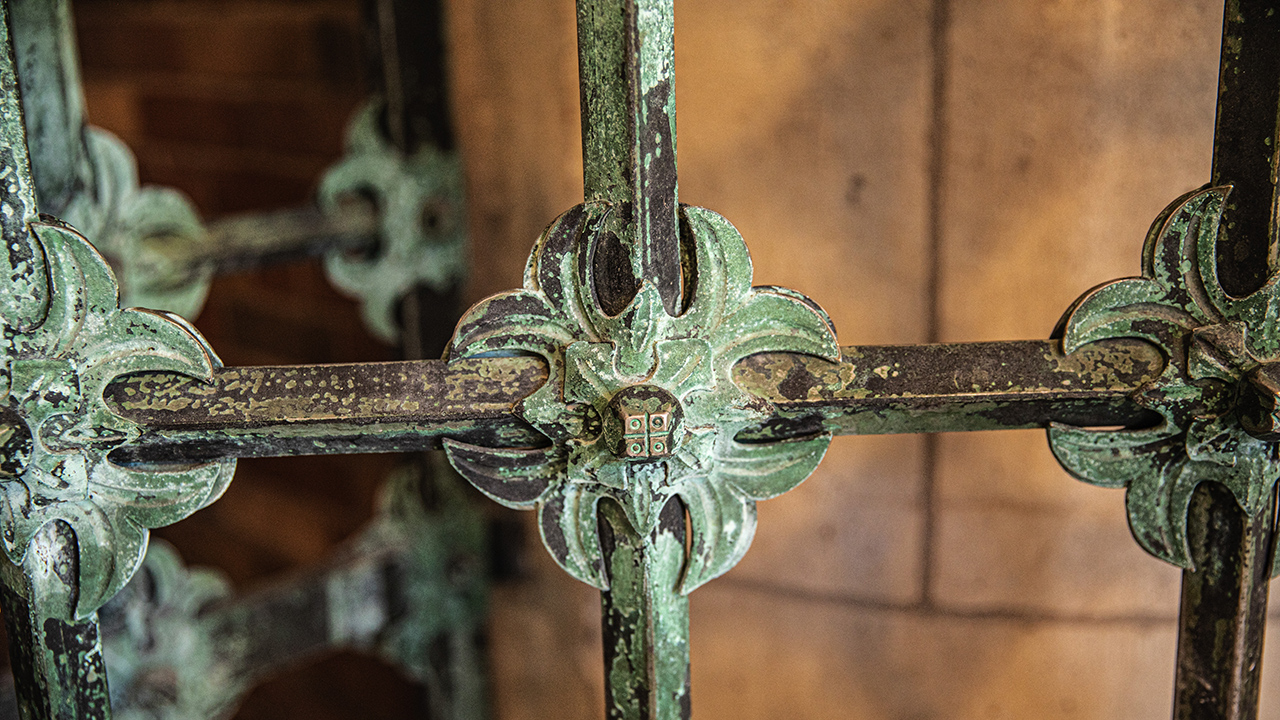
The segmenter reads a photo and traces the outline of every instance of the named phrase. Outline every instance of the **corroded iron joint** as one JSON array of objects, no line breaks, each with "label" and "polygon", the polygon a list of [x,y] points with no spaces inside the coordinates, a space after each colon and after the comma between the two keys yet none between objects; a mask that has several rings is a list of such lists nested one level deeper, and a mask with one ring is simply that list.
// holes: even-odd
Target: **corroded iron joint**
[{"label": "corroded iron joint", "polygon": [[1161,421],[1153,426],[1100,432],[1057,424],[1050,431],[1051,445],[1061,464],[1079,478],[1105,487],[1126,487],[1130,525],[1138,541],[1152,554],[1184,568],[1194,567],[1187,534],[1190,499],[1198,486],[1208,481],[1226,487],[1245,511],[1256,515],[1270,498],[1280,469],[1273,442],[1280,438],[1277,398],[1280,393],[1280,341],[1275,324],[1280,288],[1275,278],[1243,298],[1230,295],[1220,284],[1216,251],[1229,187],[1212,187],[1190,192],[1169,205],[1153,224],[1145,245],[1142,277],[1116,281],[1090,291],[1069,312],[1063,336],[1064,351],[1072,352],[1088,343],[1115,338],[1137,338],[1156,345],[1167,360],[1163,371],[1133,399],[1160,415]]},{"label": "corroded iron joint", "polygon": [[1241,425],[1249,434],[1258,439],[1269,442],[1280,442],[1280,363],[1267,363],[1259,366],[1246,375],[1247,383],[1242,385],[1238,409]]}]

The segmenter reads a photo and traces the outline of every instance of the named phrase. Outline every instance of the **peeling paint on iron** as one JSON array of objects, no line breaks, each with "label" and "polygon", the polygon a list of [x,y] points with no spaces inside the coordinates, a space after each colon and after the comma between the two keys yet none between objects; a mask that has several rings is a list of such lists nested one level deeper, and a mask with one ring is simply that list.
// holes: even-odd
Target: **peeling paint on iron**
[{"label": "peeling paint on iron", "polygon": [[1126,487],[1129,522],[1139,543],[1155,556],[1188,569],[1192,564],[1187,542],[1187,512],[1192,493],[1202,481],[1214,481],[1227,487],[1250,516],[1269,498],[1280,471],[1273,444],[1277,387],[1266,379],[1280,361],[1280,296],[1275,275],[1259,290],[1243,298],[1231,298],[1218,283],[1216,246],[1222,214],[1229,188],[1209,188],[1189,193],[1174,201],[1154,222],[1144,248],[1143,277],[1120,280],[1093,290],[1077,301],[1064,320],[1063,346],[1067,353],[1101,340],[1120,337],[1140,338],[1157,346],[1168,360],[1162,373],[1133,395],[1136,402],[1159,414],[1163,421],[1149,428],[1096,432],[1060,423],[1050,430],[1050,443],[1061,464],[1080,479],[1108,487]]}]

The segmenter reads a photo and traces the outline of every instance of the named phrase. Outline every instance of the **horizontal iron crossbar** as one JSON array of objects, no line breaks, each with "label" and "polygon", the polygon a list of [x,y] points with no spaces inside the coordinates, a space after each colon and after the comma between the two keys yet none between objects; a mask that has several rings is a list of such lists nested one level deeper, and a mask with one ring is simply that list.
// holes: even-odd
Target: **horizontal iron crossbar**
[{"label": "horizontal iron crossbar", "polygon": [[[451,364],[438,360],[359,364],[219,368],[210,384],[164,373],[133,374],[109,385],[104,396],[111,410],[148,428],[138,440],[116,450],[113,457],[120,462],[159,462],[234,457],[401,451],[438,447],[443,436],[498,447],[536,446],[547,441],[516,415],[517,404],[548,380],[544,361],[531,357],[464,359]],[[799,436],[825,430],[840,434],[875,434],[1042,427],[1054,422],[1103,426],[1143,424],[1152,417],[1129,398],[1159,374],[1164,362],[1158,349],[1141,341],[1117,340],[1091,345],[1070,356],[1061,354],[1056,341],[1014,341],[911,346],[852,346],[843,348],[839,364],[793,353],[764,353],[747,358],[733,369],[737,384],[774,404],[777,415],[760,429],[740,436],[747,441]]]}]

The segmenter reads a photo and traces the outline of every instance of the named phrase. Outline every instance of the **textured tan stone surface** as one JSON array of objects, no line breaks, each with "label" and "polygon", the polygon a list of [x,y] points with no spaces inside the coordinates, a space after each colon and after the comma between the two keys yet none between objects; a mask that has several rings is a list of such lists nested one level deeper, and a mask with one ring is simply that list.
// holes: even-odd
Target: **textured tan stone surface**
[{"label": "textured tan stone surface", "polygon": [[449,3],[450,41],[453,53],[451,71],[459,142],[463,150],[468,195],[469,225],[473,238],[473,266],[469,294],[472,300],[519,286],[525,261],[542,228],[582,199],[575,18],[573,3],[511,2],[504,0],[458,0]]},{"label": "textured tan stone surface", "polygon": [[1056,615],[1105,619],[1148,616],[1174,618],[1177,614],[1180,588],[1180,571],[1145,554],[1132,539],[1120,503],[1106,512],[1090,512],[1086,507],[1064,512],[1059,508],[973,504],[943,505],[936,536],[934,598],[941,606],[960,610],[1037,611]]},{"label": "textured tan stone surface", "polygon": [[759,504],[759,529],[749,553],[727,577],[780,587],[905,603],[919,601],[922,590],[924,547],[924,516],[919,499],[920,461],[917,442],[904,443],[902,438],[862,437],[836,439],[818,472],[798,488],[778,498]]},{"label": "textured tan stone surface", "polygon": [[1173,198],[1208,181],[1222,3],[1206,0],[1025,2],[1017,0],[953,3],[948,48],[949,81],[943,217],[942,340],[1043,338],[1075,297],[1095,284],[1139,272],[1141,242],[1151,221]]},{"label": "textured tan stone surface", "polygon": [[1168,715],[1174,643],[1172,623],[1090,625],[1003,617],[979,618],[938,617],[923,613],[797,600],[785,604],[747,591],[710,588],[693,600],[693,673],[695,706],[700,717],[753,719],[964,720],[1010,719],[1157,718]]},{"label": "textured tan stone surface", "polygon": [[[520,581],[499,587],[494,595],[491,625],[492,651],[491,659],[495,716],[507,720],[541,720],[545,718],[596,718],[602,715],[604,701],[599,592],[567,576],[540,547],[533,547],[528,572]],[[527,530],[537,534],[531,522]]]}]

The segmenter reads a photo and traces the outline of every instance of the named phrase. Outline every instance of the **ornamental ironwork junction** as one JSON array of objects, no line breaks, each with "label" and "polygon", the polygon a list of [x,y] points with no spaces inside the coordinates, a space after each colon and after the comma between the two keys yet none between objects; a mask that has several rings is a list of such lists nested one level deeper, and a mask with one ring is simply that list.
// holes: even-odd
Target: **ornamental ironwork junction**
[{"label": "ornamental ironwork junction", "polygon": [[[689,718],[689,595],[739,562],[756,532],[756,503],[792,490],[818,466],[833,435],[1046,427],[1054,456],[1077,478],[1102,487],[1124,487],[1133,536],[1149,554],[1183,568],[1173,717],[1179,720],[1256,717],[1268,582],[1275,573],[1276,478],[1280,476],[1280,292],[1275,271],[1280,102],[1280,14],[1268,1],[1227,0],[1212,171],[1206,185],[1176,199],[1156,218],[1142,248],[1142,274],[1088,290],[1047,340],[896,346],[842,346],[819,303],[785,287],[753,287],[747,246],[727,218],[678,201],[673,0],[577,0],[585,201],[554,220],[533,246],[522,286],[455,312],[464,247],[460,174],[442,92],[416,94],[406,75],[444,82],[438,6],[428,3],[425,35],[406,32],[407,3],[380,3],[383,90],[353,122],[346,156],[321,182],[320,205],[207,228],[172,191],[139,187],[129,151],[110,135],[84,127],[67,2],[9,0],[0,59],[0,222],[7,272],[0,297],[4,564],[0,591],[23,718],[107,718],[113,702],[107,685],[152,662],[190,666],[174,717],[219,717],[262,671],[323,646],[370,648],[445,690],[441,718],[484,715],[474,639],[483,615],[483,578],[451,562],[478,547],[476,521],[448,485],[446,468],[424,455],[388,484],[382,515],[339,558],[286,590],[236,599],[216,577],[185,569],[169,550],[147,553],[148,532],[214,503],[232,478],[237,457],[442,450],[455,471],[498,504],[536,512],[544,546],[565,572],[601,590],[607,718]],[[226,367],[181,314],[196,309],[219,269],[323,252],[333,284],[359,295],[370,330],[402,345],[406,360],[374,364]],[[191,638],[199,656],[163,657],[122,647],[117,663],[104,660],[101,616],[123,613]],[[331,618],[312,644],[254,649],[214,639],[252,637],[264,619],[302,605]],[[439,668],[425,647],[447,637],[452,664]],[[393,617],[388,608],[410,596],[418,605]],[[424,320],[437,307],[448,322]],[[148,576],[150,593],[129,581]]]}]

